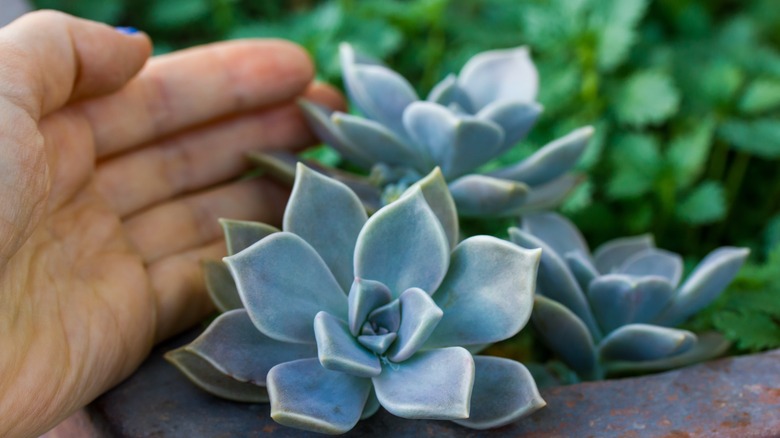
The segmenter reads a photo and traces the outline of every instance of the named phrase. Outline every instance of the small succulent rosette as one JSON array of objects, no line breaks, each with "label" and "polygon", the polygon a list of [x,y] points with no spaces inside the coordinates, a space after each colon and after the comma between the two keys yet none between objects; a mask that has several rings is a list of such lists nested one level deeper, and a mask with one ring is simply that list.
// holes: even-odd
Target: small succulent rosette
[{"label": "small succulent rosette", "polygon": [[545,405],[532,378],[524,365],[505,358],[474,356],[468,350],[514,336],[530,319],[540,250],[525,250],[494,237],[476,236],[457,243],[456,211],[441,174],[437,169],[395,201],[368,218],[359,198],[343,184],[300,165],[281,231],[265,225],[246,222],[224,222],[230,256],[225,259],[230,275],[213,263],[209,269],[208,284],[224,312],[195,342],[169,353],[168,358],[199,386],[216,395],[239,401],[257,402],[270,401],[272,418],[281,424],[307,430],[334,434],[348,432],[359,420],[375,413],[380,405],[397,416],[415,419],[447,419],[471,428],[491,428],[509,423]]},{"label": "small succulent rosette", "polygon": [[403,77],[375,60],[355,52],[350,45],[342,43],[340,57],[345,86],[352,104],[363,116],[346,114],[303,100],[301,105],[312,127],[322,140],[356,165],[372,172],[372,181],[382,188],[385,201],[394,199],[410,185],[438,166],[446,179],[460,214],[465,217],[515,216],[522,212],[543,209],[557,205],[581,179],[569,173],[584,151],[593,131],[591,127],[580,128],[549,144],[519,163],[485,173],[475,173],[479,167],[502,155],[527,135],[543,109],[535,101],[538,88],[538,74],[526,47],[483,52],[470,59],[458,75],[450,75],[433,88],[426,100],[420,100],[413,88]]},{"label": "small succulent rosette", "polygon": [[615,239],[605,243],[591,254],[581,233],[569,220],[555,213],[547,212],[523,216],[522,229],[510,228],[510,239],[522,248],[542,248],[535,304],[532,319],[544,342],[583,379],[597,379],[612,375],[664,370],[710,359],[724,353],[730,343],[716,333],[695,334],[689,331],[673,328],[709,304],[722,292],[737,273],[749,253],[745,248],[723,247],[708,254],[681,285],[683,262],[680,255],[655,247],[651,235]]}]

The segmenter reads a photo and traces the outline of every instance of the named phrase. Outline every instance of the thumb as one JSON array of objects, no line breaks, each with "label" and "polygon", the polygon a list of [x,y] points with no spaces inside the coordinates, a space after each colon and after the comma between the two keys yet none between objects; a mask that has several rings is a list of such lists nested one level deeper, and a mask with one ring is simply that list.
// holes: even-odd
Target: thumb
[{"label": "thumb", "polygon": [[4,264],[28,238],[39,222],[45,210],[50,184],[49,158],[57,153],[49,150],[39,130],[39,122],[46,115],[73,101],[109,93],[120,88],[142,68],[151,51],[151,43],[144,34],[126,35],[108,26],[51,11],[42,11],[29,14],[0,29],[0,200],[0,266]]}]

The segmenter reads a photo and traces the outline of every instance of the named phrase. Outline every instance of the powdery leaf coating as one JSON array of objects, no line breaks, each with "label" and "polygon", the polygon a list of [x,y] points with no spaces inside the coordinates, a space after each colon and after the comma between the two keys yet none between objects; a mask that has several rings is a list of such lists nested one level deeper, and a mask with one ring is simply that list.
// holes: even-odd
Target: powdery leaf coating
[{"label": "powdery leaf coating", "polygon": [[428,339],[443,316],[443,312],[434,302],[428,293],[418,288],[410,288],[402,293],[399,299],[401,307],[401,322],[397,332],[397,338],[387,352],[387,358],[394,362],[402,362],[410,358]]},{"label": "powdery leaf coating", "polygon": [[271,417],[280,424],[310,431],[332,434],[340,434],[349,431],[358,422],[362,415],[371,390],[371,380],[323,368],[318,359],[312,358],[283,363],[272,368],[268,374],[267,385],[271,406]]},{"label": "powdery leaf coating", "polygon": [[528,49],[524,47],[512,49],[496,50],[483,52],[471,58],[464,66],[458,78],[460,87],[465,90],[474,106],[478,110],[495,101],[508,100],[527,102],[535,102],[538,89],[538,73],[530,57]]},{"label": "powdery leaf coating", "polygon": [[634,323],[650,323],[669,304],[675,292],[671,283],[662,277],[653,276],[645,277],[636,277],[620,274],[608,274],[596,278],[589,284],[588,295],[591,308],[604,333],[608,333],[624,325]]},{"label": "powdery leaf coating", "polygon": [[[381,375],[372,379],[377,396],[382,406],[394,415],[414,419],[463,419],[469,416],[471,396],[474,379],[474,360],[468,351],[460,347],[447,348],[420,352],[397,366],[385,366]],[[451,376],[461,376],[453,380]]]},{"label": "powdery leaf coating", "polygon": [[206,288],[209,295],[212,301],[220,312],[225,312],[243,307],[235,282],[227,266],[223,261],[213,260],[205,260],[202,264]]},{"label": "powdery leaf coating", "polygon": [[314,319],[314,330],[317,342],[317,352],[321,365],[329,370],[338,371],[359,377],[373,377],[379,375],[382,369],[379,359],[374,353],[364,348],[350,332],[346,323],[324,311],[318,313]]},{"label": "powdery leaf coating", "polygon": [[671,357],[685,352],[694,346],[697,339],[694,334],[686,330],[681,330],[645,324],[630,324],[621,327],[613,332],[604,339],[599,346],[599,354],[603,360],[648,361]]}]

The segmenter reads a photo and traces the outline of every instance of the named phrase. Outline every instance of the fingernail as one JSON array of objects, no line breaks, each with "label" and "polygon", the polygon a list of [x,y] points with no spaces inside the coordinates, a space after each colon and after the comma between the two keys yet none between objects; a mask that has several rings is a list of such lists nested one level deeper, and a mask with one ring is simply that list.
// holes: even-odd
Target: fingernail
[{"label": "fingernail", "polygon": [[121,33],[128,35],[133,35],[139,33],[139,30],[133,27],[115,27],[116,30]]}]

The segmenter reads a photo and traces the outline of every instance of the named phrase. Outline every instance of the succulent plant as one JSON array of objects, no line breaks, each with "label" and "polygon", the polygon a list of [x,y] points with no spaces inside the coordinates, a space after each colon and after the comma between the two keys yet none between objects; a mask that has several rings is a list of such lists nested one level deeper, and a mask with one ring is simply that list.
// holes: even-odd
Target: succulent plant
[{"label": "succulent plant", "polygon": [[197,340],[168,354],[168,358],[199,386],[216,395],[239,401],[258,402],[270,400],[272,418],[284,425],[325,433],[342,433],[351,429],[359,419],[371,416],[381,405],[391,413],[406,418],[448,419],[471,428],[488,428],[506,424],[544,405],[531,375],[523,365],[508,359],[474,355],[469,350],[513,336],[529,321],[540,250],[525,250],[494,237],[476,236],[457,243],[456,211],[438,168],[408,189],[400,198],[368,218],[359,198],[347,187],[299,164],[292,195],[284,215],[283,231],[250,222],[224,222],[230,256],[225,259],[230,277],[219,264],[209,264],[209,284],[221,308],[226,309]]},{"label": "succulent plant", "polygon": [[435,167],[440,167],[462,216],[479,217],[515,216],[522,212],[548,208],[557,204],[579,181],[579,177],[566,173],[577,163],[593,132],[592,127],[584,127],[548,144],[526,159],[513,165],[484,173],[475,173],[479,167],[505,153],[529,132],[543,108],[535,102],[538,86],[538,74],[526,47],[483,52],[469,59],[458,76],[450,75],[435,86],[425,100],[420,100],[411,85],[400,75],[375,60],[355,52],[349,44],[342,44],[340,56],[345,86],[352,103],[364,117],[343,113],[303,100],[301,105],[311,125],[321,138],[354,164],[372,172],[372,180],[384,190],[384,199],[391,200]]},{"label": "succulent plant", "polygon": [[744,248],[722,247],[708,254],[681,285],[683,262],[680,255],[655,247],[652,236],[646,235],[616,239],[605,243],[591,254],[581,233],[569,220],[555,213],[533,213],[522,218],[522,229],[510,228],[510,240],[524,248],[542,248],[542,253],[532,320],[545,343],[565,362],[584,379],[597,379],[609,375],[661,370],[685,365],[720,355],[728,348],[728,342],[718,334],[706,333],[698,336],[690,331],[673,328],[713,301],[735,276],[750,251]]}]

